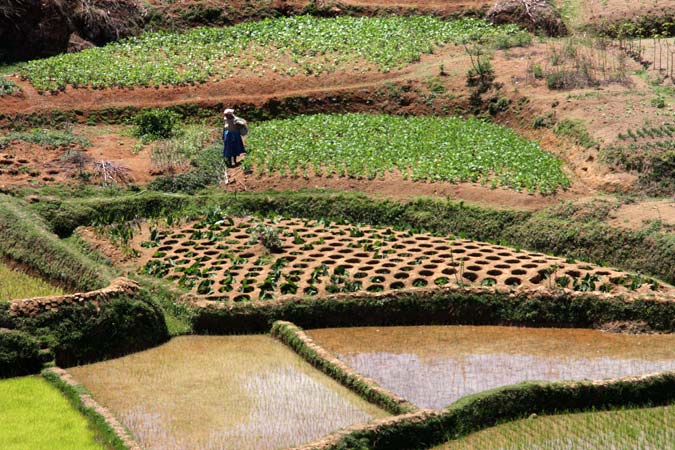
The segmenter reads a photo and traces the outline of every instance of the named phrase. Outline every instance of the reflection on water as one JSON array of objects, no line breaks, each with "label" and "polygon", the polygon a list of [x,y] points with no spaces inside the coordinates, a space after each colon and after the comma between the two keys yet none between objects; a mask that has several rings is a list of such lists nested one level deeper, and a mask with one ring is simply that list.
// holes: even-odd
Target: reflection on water
[{"label": "reflection on water", "polygon": [[608,358],[587,359],[583,358],[569,359],[545,358],[527,355],[507,354],[483,354],[469,355],[459,358],[439,358],[432,360],[421,360],[416,354],[374,353],[337,355],[356,370],[376,380],[386,387],[421,407],[438,409],[446,406],[463,396],[501,386],[518,383],[527,380],[545,380],[549,381],[564,380],[598,379],[649,373],[667,370],[675,370],[675,360],[665,361],[622,360]]},{"label": "reflection on water", "polygon": [[675,335],[632,336],[608,334],[592,330],[446,326],[442,327],[410,327],[364,328],[314,330],[309,333],[314,339],[355,369],[419,406],[427,408],[441,408],[466,395],[528,380],[567,380],[600,379],[643,374],[675,369]]}]

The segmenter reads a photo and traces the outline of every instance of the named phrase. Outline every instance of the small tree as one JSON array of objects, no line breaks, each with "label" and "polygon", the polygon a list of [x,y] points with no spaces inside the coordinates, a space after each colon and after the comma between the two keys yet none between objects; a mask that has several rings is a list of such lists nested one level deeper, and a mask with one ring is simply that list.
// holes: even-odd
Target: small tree
[{"label": "small tree", "polygon": [[482,48],[478,45],[470,47],[465,43],[464,48],[470,58],[471,63],[471,67],[467,73],[467,87],[473,87],[480,95],[486,92],[492,87],[495,77],[494,70],[490,62],[489,57]]}]

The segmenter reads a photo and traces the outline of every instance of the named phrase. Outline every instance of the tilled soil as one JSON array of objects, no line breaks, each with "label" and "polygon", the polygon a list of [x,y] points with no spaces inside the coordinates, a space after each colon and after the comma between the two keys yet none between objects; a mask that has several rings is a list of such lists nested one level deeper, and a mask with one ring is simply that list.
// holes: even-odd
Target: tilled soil
[{"label": "tilled soil", "polygon": [[[674,288],[659,282],[617,270],[487,243],[355,225],[341,225],[297,219],[275,220],[235,219],[232,225],[210,224],[204,221],[165,231],[155,232],[154,240],[144,241],[137,249],[142,253],[136,264],[142,272],[166,278],[190,289],[193,294],[203,299],[235,303],[269,299],[284,295],[320,296],[333,293],[358,291],[383,292],[401,289],[454,285],[478,285],[506,289],[537,287],[618,294],[672,294]],[[262,223],[276,230],[281,238],[281,248],[271,253],[256,239],[254,227]]]}]

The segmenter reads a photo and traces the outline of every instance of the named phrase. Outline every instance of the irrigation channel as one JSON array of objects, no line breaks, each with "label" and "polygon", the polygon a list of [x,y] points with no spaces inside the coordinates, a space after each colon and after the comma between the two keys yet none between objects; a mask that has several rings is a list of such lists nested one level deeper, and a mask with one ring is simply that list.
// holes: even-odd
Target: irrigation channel
[{"label": "irrigation channel", "polygon": [[411,326],[397,327],[343,328],[311,330],[307,333],[318,343],[356,370],[420,407],[438,409],[443,408],[463,396],[528,380],[594,380],[675,370],[675,335],[634,335],[612,334],[594,330],[498,327],[490,326]]},{"label": "irrigation channel", "polygon": [[[146,449],[276,449],[304,444],[347,426],[387,416],[384,412],[316,370],[285,346],[267,335],[243,336],[200,336],[178,337],[159,347],[120,358],[72,368],[68,371],[118,417]],[[314,340],[358,371],[421,407],[439,409],[468,394],[528,380],[565,380],[600,379],[675,370],[675,335],[620,335],[582,329],[543,329],[485,326],[409,326],[318,329],[307,331]]]}]

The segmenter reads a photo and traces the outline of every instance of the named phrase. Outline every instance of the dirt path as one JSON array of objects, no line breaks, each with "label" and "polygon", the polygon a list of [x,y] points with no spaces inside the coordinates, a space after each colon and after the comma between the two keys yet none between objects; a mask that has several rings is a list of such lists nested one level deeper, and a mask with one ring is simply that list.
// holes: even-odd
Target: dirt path
[{"label": "dirt path", "polygon": [[422,61],[403,70],[389,73],[375,73],[357,74],[341,71],[317,77],[300,75],[292,77],[277,75],[262,78],[251,74],[244,75],[226,80],[190,86],[137,87],[133,89],[117,88],[100,89],[69,88],[64,92],[55,94],[45,93],[41,94],[28,82],[12,77],[25,91],[19,96],[0,96],[0,110],[5,114],[28,114],[36,112],[57,110],[64,111],[74,110],[89,111],[126,106],[145,107],[163,107],[187,104],[205,105],[249,103],[259,105],[272,98],[303,97],[365,89],[370,89],[380,86],[384,83],[394,83],[411,79],[417,71],[431,64],[438,64],[439,59],[444,54],[423,56]]},{"label": "dirt path", "polygon": [[382,179],[369,180],[334,177],[282,177],[277,175],[261,177],[254,175],[245,175],[239,167],[229,171],[229,184],[221,187],[232,192],[277,190],[324,189],[363,193],[376,198],[388,198],[398,200],[410,200],[422,197],[445,198],[464,201],[480,206],[501,209],[538,210],[558,203],[562,200],[573,200],[589,193],[581,186],[576,186],[567,191],[561,191],[554,195],[547,196],[498,188],[494,189],[474,183],[424,183],[406,180],[395,174],[388,174]]},{"label": "dirt path", "polygon": [[651,200],[639,201],[634,203],[624,204],[612,212],[612,218],[607,222],[613,226],[635,230],[639,230],[652,223],[659,222],[668,229],[675,229],[675,200],[671,199],[662,199],[660,200]]}]

